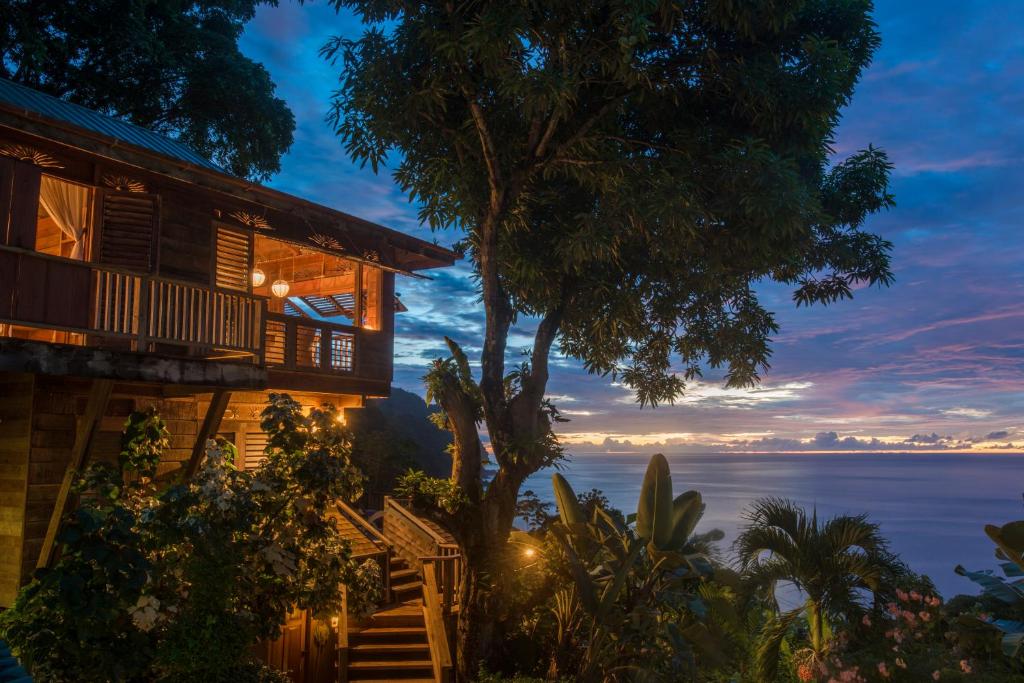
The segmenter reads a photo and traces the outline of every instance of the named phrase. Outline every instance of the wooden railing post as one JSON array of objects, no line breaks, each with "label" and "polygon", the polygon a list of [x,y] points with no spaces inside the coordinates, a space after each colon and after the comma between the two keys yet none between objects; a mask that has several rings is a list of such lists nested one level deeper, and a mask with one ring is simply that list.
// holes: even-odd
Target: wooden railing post
[{"label": "wooden railing post", "polygon": [[423,612],[435,681],[447,683],[451,678],[453,667],[450,643],[448,637],[443,610],[437,588],[437,578],[434,559],[426,558],[423,565]]},{"label": "wooden railing post", "polygon": [[267,317],[268,309],[266,300],[261,300],[258,309],[258,314],[257,329],[256,333],[259,345],[258,358],[258,365],[262,367],[266,361],[266,340]]},{"label": "wooden railing post", "polygon": [[338,666],[337,679],[338,683],[347,683],[348,677],[349,641],[348,628],[347,587],[342,585],[342,593],[341,610],[338,617],[337,636],[337,668]]},{"label": "wooden railing post", "polygon": [[146,276],[139,279],[138,303],[137,328],[137,351],[143,353],[147,352],[149,325],[150,295],[151,283],[150,277]]},{"label": "wooden railing post", "polygon": [[293,320],[286,320],[285,347],[285,367],[291,370],[295,370],[297,357],[297,323]]}]

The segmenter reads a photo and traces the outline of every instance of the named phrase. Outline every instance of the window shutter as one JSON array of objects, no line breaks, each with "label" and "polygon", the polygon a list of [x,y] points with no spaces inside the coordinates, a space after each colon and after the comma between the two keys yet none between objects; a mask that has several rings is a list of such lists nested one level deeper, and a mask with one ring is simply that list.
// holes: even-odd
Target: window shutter
[{"label": "window shutter", "polygon": [[216,287],[244,291],[248,291],[249,287],[250,275],[249,263],[252,244],[252,237],[251,233],[231,229],[226,227],[218,226],[217,231],[216,258]]},{"label": "window shutter", "polygon": [[[41,168],[26,162],[13,160],[6,163],[3,181],[5,187],[1,195],[6,195],[7,202],[6,244],[30,250],[35,250],[35,236],[39,205],[39,195],[41,179]],[[0,233],[4,232],[0,227]]]},{"label": "window shutter", "polygon": [[268,438],[267,434],[258,429],[249,430],[245,435],[245,447],[243,457],[242,469],[249,470],[255,469],[266,460],[266,455],[265,450],[267,446]]},{"label": "window shutter", "polygon": [[141,272],[152,271],[157,235],[158,199],[156,195],[139,193],[107,191],[103,194],[100,235],[99,262]]}]

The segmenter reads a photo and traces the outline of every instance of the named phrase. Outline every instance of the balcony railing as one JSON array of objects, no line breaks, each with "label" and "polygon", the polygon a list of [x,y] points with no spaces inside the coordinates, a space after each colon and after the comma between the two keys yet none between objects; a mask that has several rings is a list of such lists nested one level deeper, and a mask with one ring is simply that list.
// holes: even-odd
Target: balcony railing
[{"label": "balcony railing", "polygon": [[353,373],[356,368],[356,351],[358,328],[280,314],[267,314],[265,362],[267,366],[299,370],[321,370],[333,372]]},{"label": "balcony railing", "polygon": [[[259,365],[288,371],[348,376],[390,382],[390,338],[378,332],[301,317],[267,313],[267,299],[235,291],[134,272],[100,264],[72,261],[34,252],[0,247],[0,335],[47,339],[52,331],[69,333],[74,343],[190,357],[246,359]],[[30,333],[11,333],[18,327]]]}]

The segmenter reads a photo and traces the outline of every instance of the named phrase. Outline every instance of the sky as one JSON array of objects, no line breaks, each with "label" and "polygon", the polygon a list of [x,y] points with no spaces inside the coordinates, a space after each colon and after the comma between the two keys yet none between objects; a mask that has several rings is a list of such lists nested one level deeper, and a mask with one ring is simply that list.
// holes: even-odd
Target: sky
[{"label": "sky", "polygon": [[[838,158],[871,144],[886,150],[895,166],[893,186],[897,207],[869,219],[868,228],[894,242],[893,267],[897,281],[890,289],[859,289],[854,299],[828,307],[796,308],[787,289],[772,285],[760,287],[762,298],[777,315],[781,328],[773,343],[772,368],[752,390],[726,390],[713,374],[690,385],[675,405],[641,409],[628,389],[605,378],[588,375],[576,361],[555,357],[548,392],[569,421],[558,427],[560,436],[571,452],[846,451],[965,450],[978,453],[1024,451],[1024,123],[1024,3],[1018,1],[877,0],[875,16],[883,42],[844,115],[835,141]],[[339,70],[318,57],[318,49],[334,34],[356,38],[362,30],[356,18],[336,13],[323,3],[282,0],[278,7],[262,6],[240,42],[244,53],[265,65],[296,117],[295,142],[270,186],[426,239],[451,244],[455,234],[433,234],[417,222],[416,211],[385,170],[377,175],[352,163],[324,118]],[[453,337],[472,355],[478,354],[484,315],[465,262],[451,269],[432,271],[430,282],[401,278],[396,287],[409,310],[397,319],[395,386],[423,394],[420,378],[431,360],[444,355],[443,336]],[[510,350],[527,346],[531,330],[528,324],[510,337]]]}]

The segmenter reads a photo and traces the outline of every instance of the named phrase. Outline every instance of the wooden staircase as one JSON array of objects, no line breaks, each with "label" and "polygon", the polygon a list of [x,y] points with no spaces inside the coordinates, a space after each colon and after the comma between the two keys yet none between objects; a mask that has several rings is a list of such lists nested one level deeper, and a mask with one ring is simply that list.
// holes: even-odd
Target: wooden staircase
[{"label": "wooden staircase", "polygon": [[[424,619],[422,600],[418,599],[397,604],[370,615],[368,627],[349,631],[347,679],[350,683],[392,681],[400,681],[410,683],[433,683],[435,679]],[[421,581],[417,576],[415,586],[420,591]]]},{"label": "wooden staircase", "polygon": [[407,561],[398,557],[393,557],[390,562],[390,582],[395,602],[418,601],[422,604],[422,576],[420,571],[410,567]]}]

